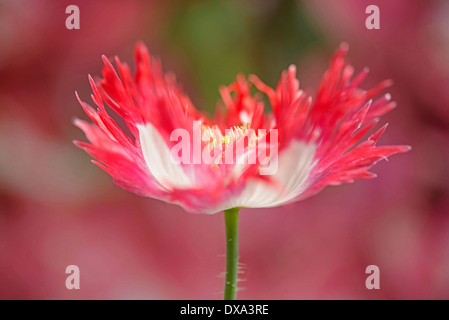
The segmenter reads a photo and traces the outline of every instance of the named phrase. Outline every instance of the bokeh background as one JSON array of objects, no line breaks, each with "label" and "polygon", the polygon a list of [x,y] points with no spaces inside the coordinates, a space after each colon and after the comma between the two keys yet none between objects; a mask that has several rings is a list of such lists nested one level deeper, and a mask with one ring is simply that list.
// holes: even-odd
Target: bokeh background
[{"label": "bokeh background", "polygon": [[[71,124],[74,117],[86,118],[75,98],[75,89],[87,101],[90,95],[87,74],[101,75],[101,53],[111,58],[116,54],[133,65],[133,46],[142,39],[154,54],[162,58],[166,70],[174,71],[196,105],[211,113],[218,98],[218,85],[231,83],[238,72],[257,74],[266,84],[275,85],[282,69],[293,63],[297,65],[302,87],[312,95],[338,44],[346,40],[350,45],[349,59],[358,71],[367,65],[371,71],[366,87],[390,77],[396,83],[390,91],[399,107],[382,119],[391,125],[379,144],[410,144],[414,149],[373,167],[379,178],[338,187],[329,187],[313,198],[283,207],[263,210],[242,209],[240,223],[240,260],[243,266],[240,299],[449,299],[449,0],[339,0],[292,1],[288,0],[155,1],[139,0],[117,1],[52,1],[0,0],[0,299],[221,299],[225,259],[224,222],[222,213],[210,216],[186,214],[178,207],[134,195],[115,186],[109,176],[90,162],[90,157],[71,143],[73,139],[85,140],[84,135]],[[65,8],[72,4],[79,5],[81,16],[81,30],[67,30]],[[67,290],[65,268],[72,264],[79,266],[81,273],[81,290]],[[380,30],[367,30],[365,8],[372,3],[380,7]],[[367,290],[365,268],[372,263],[380,267],[380,290]]]}]

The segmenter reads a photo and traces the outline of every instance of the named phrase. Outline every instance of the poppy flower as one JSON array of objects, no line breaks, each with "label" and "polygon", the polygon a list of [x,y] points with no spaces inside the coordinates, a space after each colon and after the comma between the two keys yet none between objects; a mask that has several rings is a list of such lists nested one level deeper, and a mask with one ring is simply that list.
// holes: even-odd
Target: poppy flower
[{"label": "poppy flower", "polygon": [[[365,139],[366,134],[379,122],[379,117],[396,107],[389,94],[379,94],[392,84],[387,80],[368,90],[361,89],[360,85],[368,72],[367,68],[353,78],[354,70],[345,59],[348,48],[347,44],[341,44],[323,77],[314,101],[301,90],[296,75],[296,67],[292,65],[283,72],[276,88],[269,87],[257,77],[238,75],[234,83],[220,88],[222,99],[213,118],[197,110],[170,72],[164,75],[160,61],[150,56],[146,47],[140,43],[135,48],[136,71],[133,78],[128,65],[115,58],[118,73],[104,55],[103,79],[95,81],[89,76],[96,110],[78,98],[85,111],[94,123],[76,119],[74,123],[84,131],[89,142],[75,141],[76,145],[82,148],[95,158],[94,162],[112,176],[116,185],[142,196],[155,198],[179,205],[191,213],[214,213],[237,207],[272,207],[304,199],[315,194],[328,185],[337,185],[376,176],[368,170],[377,162],[393,154],[408,151],[409,146],[375,146],[386,128],[386,124]],[[124,125],[119,126],[108,113],[105,103],[123,119]],[[271,109],[270,113],[265,112],[263,93],[267,96]],[[259,91],[252,95],[252,85]]]},{"label": "poppy flower", "polygon": [[[84,131],[90,143],[74,142],[95,158],[94,162],[112,176],[117,185],[143,196],[156,198],[179,205],[189,212],[204,213],[225,212],[226,240],[226,265],[224,299],[236,299],[238,268],[238,212],[241,207],[272,207],[304,199],[315,194],[328,185],[336,185],[376,177],[369,170],[375,163],[393,154],[408,151],[409,146],[375,146],[385,129],[385,125],[363,140],[369,131],[378,123],[379,117],[395,107],[389,94],[378,95],[392,83],[386,80],[366,91],[358,87],[367,74],[367,68],[353,78],[354,69],[344,60],[349,46],[342,44],[333,58],[320,84],[315,102],[300,89],[294,65],[283,72],[276,88],[269,87],[253,74],[248,79],[239,74],[233,84],[219,88],[222,98],[212,119],[196,109],[177,83],[173,74],[164,74],[160,62],[151,57],[143,44],[138,44],[135,51],[136,71],[133,79],[129,67],[115,57],[118,73],[104,55],[103,80],[94,81],[89,75],[89,79],[93,92],[92,97],[97,109],[78,99],[93,123],[78,120],[74,123]],[[108,113],[104,102],[124,121],[123,127],[119,126]],[[271,109],[271,113],[265,113],[263,94],[267,96]],[[259,91],[252,95],[252,85]]]}]

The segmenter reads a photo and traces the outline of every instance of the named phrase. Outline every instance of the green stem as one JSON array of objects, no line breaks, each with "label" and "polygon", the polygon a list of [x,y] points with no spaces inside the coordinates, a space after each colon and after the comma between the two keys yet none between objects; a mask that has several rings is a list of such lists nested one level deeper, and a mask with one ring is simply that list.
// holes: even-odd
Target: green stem
[{"label": "green stem", "polygon": [[225,281],[224,300],[235,300],[236,298],[237,285],[238,269],[238,215],[240,207],[229,209],[224,211],[226,231],[226,270]]}]

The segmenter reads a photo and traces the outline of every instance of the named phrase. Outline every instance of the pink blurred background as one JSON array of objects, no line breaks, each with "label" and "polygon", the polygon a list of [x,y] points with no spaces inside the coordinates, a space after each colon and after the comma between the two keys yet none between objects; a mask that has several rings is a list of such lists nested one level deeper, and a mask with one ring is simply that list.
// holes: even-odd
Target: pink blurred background
[{"label": "pink blurred background", "polygon": [[[90,162],[90,157],[71,143],[75,139],[84,140],[83,134],[71,124],[74,117],[87,119],[75,98],[75,89],[87,101],[90,94],[87,75],[101,75],[101,54],[132,63],[133,46],[142,39],[154,54],[161,57],[166,70],[174,71],[197,106],[211,113],[219,96],[217,86],[231,83],[238,72],[254,73],[273,86],[283,69],[292,63],[297,65],[302,86],[312,94],[339,43],[346,40],[351,46],[349,58],[357,71],[368,65],[371,71],[366,87],[387,78],[396,82],[390,92],[399,107],[382,119],[391,125],[379,144],[410,144],[414,150],[376,165],[377,179],[326,189],[318,195],[302,202],[278,208],[262,210],[242,209],[240,223],[240,261],[244,266],[238,299],[449,299],[449,1],[394,0],[291,1],[285,0],[237,1],[65,1],[4,1],[0,3],[0,299],[222,299],[225,244],[223,215],[191,215],[172,205],[134,195],[115,186],[109,176]],[[365,8],[372,3],[380,7],[381,30],[367,30]],[[80,267],[81,290],[67,290],[65,268],[72,263]],[[80,30],[67,30],[65,8],[72,4],[79,5],[81,17]],[[380,290],[367,290],[365,268],[372,263],[380,268]]]}]

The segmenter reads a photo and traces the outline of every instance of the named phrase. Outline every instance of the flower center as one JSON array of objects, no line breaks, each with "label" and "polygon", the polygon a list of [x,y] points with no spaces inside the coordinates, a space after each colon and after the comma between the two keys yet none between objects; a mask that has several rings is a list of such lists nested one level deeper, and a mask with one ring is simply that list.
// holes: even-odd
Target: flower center
[{"label": "flower center", "polygon": [[228,145],[241,138],[247,136],[248,138],[248,143],[247,147],[253,147],[256,143],[261,137],[256,133],[254,129],[250,128],[250,124],[247,122],[240,126],[235,126],[225,130],[224,136],[219,127],[215,125],[211,127],[206,125],[201,125],[201,133],[202,141],[208,142],[208,145],[211,149],[219,145],[223,144]]}]

